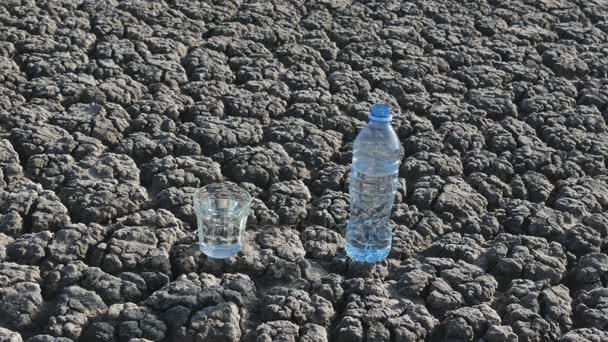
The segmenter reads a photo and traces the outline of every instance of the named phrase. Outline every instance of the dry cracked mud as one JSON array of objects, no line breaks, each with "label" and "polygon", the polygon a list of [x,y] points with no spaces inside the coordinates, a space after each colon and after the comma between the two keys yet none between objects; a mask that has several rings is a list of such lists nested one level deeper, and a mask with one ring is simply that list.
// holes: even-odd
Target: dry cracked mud
[{"label": "dry cracked mud", "polygon": [[[603,0],[414,0],[410,1],[292,0],[2,0],[0,12],[0,341],[20,342],[174,342],[324,342],[483,341],[487,342],[608,341],[608,3]],[[352,144],[374,102],[388,102],[395,110],[394,126],[403,145],[398,194],[393,212],[394,240],[388,261],[373,265],[354,264],[344,255],[342,234],[348,217],[348,184]],[[242,253],[227,260],[208,259],[198,250],[191,196],[197,188],[216,181],[233,181],[255,195]]]}]

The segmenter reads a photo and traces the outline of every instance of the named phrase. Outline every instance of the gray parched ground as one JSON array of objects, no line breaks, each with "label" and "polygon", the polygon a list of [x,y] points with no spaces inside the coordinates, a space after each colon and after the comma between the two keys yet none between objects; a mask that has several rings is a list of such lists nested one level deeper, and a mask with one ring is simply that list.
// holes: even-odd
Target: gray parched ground
[{"label": "gray parched ground", "polygon": [[[140,342],[149,341],[188,342],[399,342],[410,341],[561,342],[608,341],[608,2],[602,0],[414,0],[410,1],[284,0],[0,0],[0,342]],[[389,260],[372,266],[353,263],[344,254],[342,233],[348,217],[348,186],[352,143],[374,102],[387,102],[398,112],[393,123],[404,148],[394,214],[394,240]],[[242,253],[224,261],[207,259],[197,248],[191,196],[198,187],[217,181],[235,182],[255,195]]]}]

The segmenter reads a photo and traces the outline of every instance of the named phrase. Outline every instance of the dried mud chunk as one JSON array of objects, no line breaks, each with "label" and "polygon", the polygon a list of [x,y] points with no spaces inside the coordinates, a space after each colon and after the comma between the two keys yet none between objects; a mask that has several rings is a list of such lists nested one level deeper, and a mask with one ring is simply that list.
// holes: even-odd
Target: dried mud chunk
[{"label": "dried mud chunk", "polygon": [[517,141],[513,138],[513,134],[501,125],[495,123],[494,125],[485,130],[484,131],[484,135],[488,149],[493,152],[499,154],[506,151],[513,151],[517,146]]},{"label": "dried mud chunk", "polygon": [[575,329],[568,332],[560,338],[560,342],[574,342],[597,341],[603,341],[608,340],[608,333],[604,331],[594,328],[581,328],[579,329]]},{"label": "dried mud chunk", "polygon": [[130,105],[127,109],[132,116],[137,115],[131,123],[131,129],[134,131],[142,131],[150,133],[158,133],[158,128],[151,121],[158,118],[163,119],[163,124],[160,128],[165,131],[170,130],[166,127],[173,124],[171,120],[177,120],[182,112],[186,110],[189,106],[193,104],[193,99],[189,96],[185,94],[181,94],[180,91],[163,84],[156,84],[150,87],[149,95],[147,94]]},{"label": "dried mud chunk", "polygon": [[183,187],[179,188],[171,187],[161,191],[154,196],[154,205],[158,208],[162,208],[167,210],[174,214],[178,218],[186,223],[191,227],[196,226],[196,216],[193,208],[192,201],[193,196],[197,189],[192,187]]},{"label": "dried mud chunk", "polygon": [[85,290],[77,286],[72,286],[63,290],[60,294],[55,308],[52,313],[46,328],[48,332],[55,336],[64,336],[73,339],[78,339],[88,322],[107,310],[107,306],[99,296],[93,292]]},{"label": "dried mud chunk", "polygon": [[164,322],[160,319],[146,307],[137,306],[136,304],[127,302],[127,303],[116,304],[109,306],[105,314],[97,317],[86,329],[82,334],[82,338],[95,340],[109,331],[115,331],[119,341],[134,341],[138,340],[151,341],[161,341],[165,338],[167,328]]},{"label": "dried mud chunk", "polygon": [[17,262],[21,264],[25,264],[34,265],[39,263],[46,255],[47,247],[54,235],[48,231],[44,231],[39,233],[27,234],[22,235],[12,243],[8,245],[6,250],[7,254],[7,260]]},{"label": "dried mud chunk", "polygon": [[485,140],[479,129],[471,124],[450,121],[446,121],[439,127],[438,132],[444,136],[444,142],[449,150],[456,151],[460,153],[465,153],[473,149],[482,148],[485,143]]},{"label": "dried mud chunk", "polygon": [[47,270],[43,274],[42,284],[41,285],[44,298],[53,298],[63,289],[73,285],[79,284],[83,277],[84,271],[88,269],[88,266],[82,261],[78,260],[58,264],[51,268],[51,265],[46,266]]},{"label": "dried mud chunk", "polygon": [[415,255],[428,247],[430,240],[423,237],[417,231],[409,229],[404,225],[398,225],[393,231],[391,246],[390,257],[403,260],[415,256]]},{"label": "dried mud chunk", "polygon": [[13,210],[9,210],[11,211],[6,212],[0,216],[0,232],[7,235],[12,236],[17,236],[21,234],[23,229],[23,220],[19,214],[19,213]]},{"label": "dried mud chunk", "polygon": [[253,198],[251,203],[250,212],[249,216],[247,220],[247,226],[254,225],[252,226],[261,225],[275,225],[279,223],[279,217],[277,213],[272,210],[268,208],[264,202],[257,198]]},{"label": "dried mud chunk", "polygon": [[91,158],[83,160],[74,168],[67,175],[65,184],[59,195],[67,206],[75,221],[86,222],[97,222],[102,223],[130,213],[136,211],[148,197],[145,189],[139,185],[139,171],[135,163],[128,156],[108,153],[96,158]]},{"label": "dried mud chunk", "polygon": [[477,193],[466,183],[454,178],[447,178],[451,183],[446,184],[437,198],[433,206],[434,210],[439,213],[448,213],[456,219],[467,218],[481,215],[486,212],[487,200],[482,196]]},{"label": "dried mud chunk", "polygon": [[7,342],[23,342],[23,340],[21,336],[18,332],[14,332],[6,328],[2,327],[0,327],[0,340]]},{"label": "dried mud chunk", "polygon": [[234,89],[234,95],[225,95],[222,99],[224,103],[226,114],[232,116],[251,118],[255,118],[265,124],[269,123],[271,118],[275,118],[280,116],[285,112],[286,106],[286,102],[283,100],[274,96],[263,93],[252,92],[241,89]]},{"label": "dried mud chunk", "polygon": [[317,295],[310,295],[302,290],[298,290],[281,287],[272,287],[261,299],[261,316],[263,321],[270,321],[287,320],[295,322],[296,324],[303,325],[307,323],[315,323],[326,327],[331,321],[334,315],[334,310],[330,302],[323,298]]},{"label": "dried mud chunk", "polygon": [[573,306],[575,323],[577,327],[596,328],[605,331],[608,326],[608,307],[607,303],[608,299],[608,288],[602,287],[586,292],[581,293],[575,300]]},{"label": "dried mud chunk", "polygon": [[512,328],[509,326],[500,325],[502,326],[495,325],[491,325],[488,329],[483,337],[486,341],[491,342],[499,342],[503,341],[512,342],[518,342],[518,336],[514,333]]},{"label": "dried mud chunk", "polygon": [[80,68],[86,65],[89,61],[88,56],[82,51],[57,51],[48,54],[36,53],[25,53],[17,58],[18,63],[22,64],[27,75],[32,78],[48,76],[51,77],[61,74],[75,72]]},{"label": "dried mud chunk", "polygon": [[273,184],[270,188],[270,197],[267,202],[269,207],[279,215],[280,222],[286,224],[296,224],[306,219],[308,203],[312,199],[308,189],[302,181],[288,181]]},{"label": "dried mud chunk", "polygon": [[523,100],[521,104],[520,109],[524,114],[529,114],[537,112],[557,111],[566,110],[571,110],[575,105],[574,99],[564,96],[560,96],[552,94],[543,94],[541,95],[533,96],[529,98]]},{"label": "dried mud chunk", "polygon": [[[179,277],[174,281],[155,292],[145,301],[146,305],[152,308],[157,312],[162,312],[161,317],[163,317],[169,328],[166,335],[170,338],[178,338],[211,339],[220,341],[238,339],[241,335],[241,329],[243,328],[241,315],[247,315],[246,311],[240,309],[245,305],[249,305],[255,298],[255,286],[248,276],[240,274],[223,274],[221,279],[205,273],[198,275],[191,273]],[[223,333],[232,338],[226,339],[222,338]]]},{"label": "dried mud chunk", "polygon": [[315,324],[311,324],[309,323],[300,328],[300,337],[299,342],[328,342],[327,330],[322,326]]},{"label": "dried mud chunk", "polygon": [[194,313],[190,321],[190,329],[195,330],[195,340],[199,340],[229,341],[234,341],[239,340],[241,336],[240,321],[241,319],[238,306],[231,302],[221,303],[214,306],[206,307],[199,311]]},{"label": "dried mud chunk", "polygon": [[301,90],[318,89],[328,89],[329,85],[322,68],[306,64],[296,64],[289,67],[281,73],[280,80],[289,86],[289,88],[295,91]]},{"label": "dried mud chunk", "polygon": [[[431,338],[432,341],[443,341],[453,339],[473,340],[480,339],[484,336],[490,327],[496,326],[500,326],[501,321],[500,317],[492,308],[485,304],[462,308],[448,312],[446,319],[436,328]],[[513,333],[514,336],[509,336],[511,341],[517,338]]]},{"label": "dried mud chunk", "polygon": [[366,92],[371,90],[371,87],[368,81],[361,77],[360,73],[349,70],[337,70],[328,75],[329,89],[333,94],[339,94],[349,99],[355,99]]},{"label": "dried mud chunk", "polygon": [[186,70],[191,80],[198,81],[213,80],[230,83],[234,81],[234,75],[227,62],[228,62],[227,56],[219,52],[202,47],[198,47],[189,52],[183,59],[182,63]]},{"label": "dried mud chunk", "polygon": [[348,167],[330,162],[326,163],[316,171],[312,178],[314,179],[310,187],[313,192],[317,194],[321,194],[328,190],[339,191],[346,191],[347,174],[349,170]]},{"label": "dried mud chunk", "polygon": [[87,225],[80,223],[76,224],[71,224],[67,225],[55,233],[52,241],[48,247],[48,254],[51,259],[59,263],[63,263],[80,260],[85,260],[90,249],[105,238],[107,233],[107,228],[94,223]]},{"label": "dried mud chunk", "polygon": [[412,191],[410,196],[410,200],[412,204],[416,205],[420,210],[431,209],[433,205],[436,201],[436,197],[437,197],[445,183],[445,181],[438,176],[425,176],[420,178],[416,183],[412,185]]},{"label": "dried mud chunk", "polygon": [[520,278],[529,279],[536,281],[545,280],[552,284],[558,284],[564,275],[566,270],[566,256],[560,244],[556,242],[548,242],[544,239],[536,237],[518,236],[503,233],[498,235],[494,240],[488,241],[482,245],[486,249],[482,255],[485,265],[491,274],[494,275],[501,284],[505,284],[512,279]]},{"label": "dried mud chunk", "polygon": [[563,243],[565,250],[572,253],[577,256],[584,256],[593,253],[597,253],[601,251],[602,246],[604,243],[603,238],[599,232],[590,227],[581,224],[577,224],[569,229],[565,234]]},{"label": "dried mud chunk", "polygon": [[504,205],[505,199],[512,196],[512,191],[511,187],[503,182],[497,177],[493,175],[488,177],[486,174],[476,172],[471,174],[467,179],[468,183],[485,198],[487,199],[489,207],[501,207]]},{"label": "dried mud chunk", "polygon": [[331,273],[312,280],[310,284],[309,292],[315,293],[331,302],[334,307],[342,303],[343,298],[344,290],[342,286],[344,279],[339,275],[334,273]]},{"label": "dried mud chunk", "polygon": [[457,176],[461,176],[463,172],[462,164],[459,158],[440,153],[428,152],[418,152],[405,158],[400,169],[400,174],[404,175],[409,184],[414,184],[423,177],[436,175],[442,177]]},{"label": "dried mud chunk", "polygon": [[439,317],[445,317],[449,311],[472,305],[476,305],[492,302],[498,285],[495,279],[477,266],[461,261],[456,262],[445,258],[425,258],[422,264],[416,261],[411,261],[399,269],[403,274],[396,284],[396,288],[399,293],[413,300],[423,300],[434,314]]},{"label": "dried mud chunk", "polygon": [[457,79],[464,83],[470,88],[483,88],[500,86],[509,81],[512,76],[503,71],[494,68],[489,66],[482,65],[480,66],[468,66],[448,73],[448,75]]},{"label": "dried mud chunk", "polygon": [[20,161],[19,156],[11,144],[9,140],[4,139],[0,139],[0,188],[3,188],[9,182],[13,179],[18,178],[22,176],[23,172],[20,166]]},{"label": "dried mud chunk", "polygon": [[197,188],[201,186],[222,181],[223,177],[221,173],[220,165],[209,158],[200,156],[187,156],[181,157],[167,156],[162,158],[154,158],[142,166],[141,176],[143,184],[148,185],[154,193],[173,187],[179,188],[184,187],[190,187]]},{"label": "dried mud chunk", "polygon": [[266,341],[277,341],[294,342],[298,341],[299,333],[299,326],[289,321],[283,320],[273,321],[264,323],[260,325],[253,331],[252,331],[245,337],[245,341],[251,342]]},{"label": "dried mud chunk", "polygon": [[2,262],[0,265],[0,288],[9,287],[21,282],[34,283],[39,283],[41,279],[40,274],[39,268],[36,266],[25,266],[10,262]]},{"label": "dried mud chunk", "polygon": [[314,48],[307,45],[302,45],[295,43],[290,43],[282,46],[276,51],[277,57],[283,64],[289,67],[299,67],[305,64],[312,66],[318,66],[324,69],[327,68],[325,60],[321,56],[320,52],[315,50]]},{"label": "dried mud chunk", "polygon": [[[113,41],[107,40],[99,41],[96,46],[95,53],[98,60],[110,59],[124,67],[129,62],[133,60],[140,60],[141,57],[137,51],[136,46],[132,41],[125,39],[118,39]],[[110,17],[97,16],[96,20],[98,20],[96,27],[99,31],[103,25],[102,21],[109,21]],[[102,34],[106,34],[109,32],[105,32]]]},{"label": "dried mud chunk", "polygon": [[412,303],[408,300],[387,299],[374,296],[363,297],[352,294],[348,300],[343,315],[339,320],[333,334],[337,341],[371,341],[380,334],[385,335],[382,331],[388,330],[389,334],[400,340],[422,340],[427,336],[437,323],[436,319],[430,315],[424,306]]},{"label": "dried mud chunk", "polygon": [[36,154],[27,159],[26,174],[28,177],[41,184],[43,188],[56,191],[62,186],[66,178],[66,175],[70,170],[75,161],[71,155],[67,154]]},{"label": "dried mud chunk", "polygon": [[406,157],[407,156],[413,155],[419,152],[439,152],[443,149],[443,145],[441,142],[441,138],[438,133],[431,131],[427,131],[416,134],[409,137],[402,142]]},{"label": "dried mud chunk", "polygon": [[104,255],[101,259],[101,267],[108,273],[114,274],[124,271],[137,271],[158,272],[171,275],[169,252],[174,243],[185,235],[179,221],[167,211],[162,210],[156,211],[151,210],[135,214],[123,220],[116,225],[104,251]]},{"label": "dried mud chunk", "polygon": [[300,173],[302,168],[295,165],[293,160],[283,148],[281,145],[274,143],[270,143],[259,147],[242,147],[224,150],[219,157],[223,165],[223,172],[229,177],[237,182],[247,182],[263,188],[280,180],[291,180],[296,178]]},{"label": "dried mud chunk", "polygon": [[318,226],[314,226],[305,228],[303,235],[303,239],[304,247],[307,253],[307,257],[315,259],[329,259],[335,256],[343,244],[343,240],[342,235],[328,229]]},{"label": "dried mud chunk", "polygon": [[553,186],[549,180],[542,174],[532,171],[528,171],[521,177],[526,187],[529,199],[533,202],[544,202],[548,200],[551,193],[553,189]]},{"label": "dried mud chunk", "polygon": [[[326,129],[331,129],[337,131],[341,131],[345,130],[348,132],[353,132],[353,123],[357,129],[356,123],[357,122],[341,116],[339,108],[333,104],[318,103],[302,99],[301,102],[294,103],[289,106],[284,114],[285,117],[300,118],[319,127]],[[342,123],[345,123],[344,127],[340,127]]]},{"label": "dried mud chunk", "polygon": [[38,232],[47,230],[54,231],[66,224],[70,223],[70,218],[67,210],[52,191],[42,190],[39,184],[33,183],[26,178],[21,178],[8,184],[6,188],[0,192],[0,232],[13,236],[17,236],[25,229],[32,232]]},{"label": "dried mud chunk", "polygon": [[128,121],[130,117],[126,111],[120,106],[108,103],[101,105],[94,103],[87,104],[83,103],[71,105],[64,114],[51,117],[50,122],[71,132],[80,132],[98,139],[108,146],[114,146],[122,140],[122,135],[129,125]]},{"label": "dried mud chunk", "polygon": [[0,233],[0,262],[4,261],[6,258],[6,252],[7,246],[11,244],[14,240],[13,238],[9,236],[2,233]]},{"label": "dried mud chunk", "polygon": [[23,125],[23,119],[19,120],[9,114],[8,110],[11,110],[15,108],[20,108],[25,102],[25,98],[14,90],[4,86],[0,86],[0,122],[4,127],[0,128],[0,132],[4,132],[4,131],[14,127],[21,122]]},{"label": "dried mud chunk", "polygon": [[137,81],[147,84],[163,83],[168,86],[175,88],[185,83],[188,79],[186,75],[185,71],[181,65],[174,61],[168,61],[156,56],[152,55],[144,61],[131,61],[124,67],[127,74]]},{"label": "dried mud chunk", "polygon": [[167,156],[195,156],[201,154],[201,148],[197,143],[184,136],[178,135],[171,133],[160,133],[155,135],[151,135],[147,133],[138,132],[128,135],[114,150],[115,152],[127,155],[133,158],[137,163],[144,163],[149,161],[155,157],[161,158]]},{"label": "dried mud chunk", "polygon": [[512,94],[495,88],[485,88],[483,89],[474,89],[469,91],[467,95],[468,101],[469,103],[478,108],[485,111],[490,118],[499,121],[508,117],[517,117],[517,109],[513,101],[514,100]]},{"label": "dried mud chunk", "polygon": [[323,195],[313,202],[312,207],[310,210],[309,218],[312,223],[317,224],[330,229],[337,230],[339,226],[343,225],[346,221],[348,216],[348,195],[341,191],[326,191]]},{"label": "dried mud chunk", "polygon": [[246,145],[254,146],[262,142],[262,128],[258,120],[252,119],[235,117],[228,120],[210,116],[197,116],[192,123],[183,124],[179,129],[191,139],[201,145],[203,153],[214,153],[224,148],[231,148]]},{"label": "dried mud chunk", "polygon": [[331,160],[334,155],[338,152],[342,141],[342,134],[329,130],[320,130],[312,124],[308,123],[300,119],[286,118],[280,121],[272,121],[267,131],[266,138],[270,140],[281,144],[290,155],[296,160],[301,161],[310,166],[317,167]]},{"label": "dried mud chunk", "polygon": [[100,158],[102,154],[107,151],[107,148],[102,144],[100,140],[83,134],[79,132],[73,133],[75,141],[76,146],[71,152],[75,159],[80,160],[95,157]]},{"label": "dried mud chunk", "polygon": [[150,307],[156,310],[164,311],[177,306],[182,306],[191,309],[195,308],[198,304],[197,294],[201,291],[201,286],[210,286],[215,285],[219,282],[214,277],[199,279],[198,275],[192,273],[187,275],[182,275],[175,280],[154,293],[146,299],[145,304]]},{"label": "dried mud chunk", "polygon": [[256,241],[262,249],[272,250],[276,256],[290,261],[294,261],[304,256],[305,252],[298,234],[295,230],[287,229],[271,228],[271,229],[260,232],[257,237]]},{"label": "dried mud chunk", "polygon": [[[11,58],[14,54],[14,45],[10,44],[10,48],[7,43],[3,41],[4,44],[0,45],[0,67],[3,71],[3,75],[0,78],[0,82],[4,84],[17,84],[25,81],[22,74],[16,61]],[[7,56],[4,55],[8,49],[13,50],[13,53]]]},{"label": "dried mud chunk", "polygon": [[108,101],[125,106],[131,105],[133,102],[138,100],[146,93],[144,85],[134,80],[129,76],[121,74],[104,80],[104,82],[100,83],[99,88],[105,95],[107,100]]},{"label": "dried mud chunk", "polygon": [[590,213],[596,213],[604,211],[608,209],[608,183],[602,175],[597,177],[584,177],[576,179],[570,179],[558,182],[556,186],[557,193],[555,198],[554,207],[559,210],[570,213],[576,217],[583,216]]},{"label": "dried mud chunk", "polygon": [[551,180],[556,179],[579,178],[585,174],[578,165],[561,157],[554,149],[548,147],[543,143],[539,142],[532,145],[521,146],[514,151],[511,159],[511,163],[514,171],[521,175],[529,171],[535,171],[541,173]]},{"label": "dried mud chunk", "polygon": [[570,78],[577,77],[582,77],[589,73],[589,67],[583,60],[579,59],[574,48],[567,49],[562,46],[557,46],[554,48],[549,48],[542,53],[542,59],[544,64],[548,66],[558,75]]},{"label": "dried mud chunk", "polygon": [[275,227],[267,228],[245,237],[248,242],[243,245],[242,253],[237,256],[234,265],[226,265],[229,271],[232,267],[237,271],[257,277],[262,277],[271,281],[287,280],[292,281],[303,277],[310,266],[309,262],[304,258],[306,252],[300,238],[300,233],[291,227],[283,226],[279,228]]},{"label": "dried mud chunk", "polygon": [[123,273],[119,275],[121,277],[115,277],[104,272],[100,269],[96,267],[91,267],[84,270],[81,285],[84,288],[96,292],[101,296],[105,303],[111,304],[112,303],[137,301],[142,298],[146,289],[144,279],[133,273]]},{"label": "dried mud chunk", "polygon": [[0,294],[3,304],[0,308],[0,321],[4,326],[17,329],[27,329],[36,323],[38,316],[42,313],[44,302],[42,298],[40,286],[36,283],[28,282],[19,282],[9,286],[0,288]]},{"label": "dried mud chunk", "polygon": [[494,175],[504,182],[509,181],[512,177],[514,173],[513,166],[509,160],[503,157],[499,157],[494,153],[486,150],[474,149],[465,155],[465,159],[463,163],[465,174],[471,174],[477,172],[481,172],[490,175]]},{"label": "dried mud chunk", "polygon": [[534,282],[530,280],[517,279],[512,281],[505,293],[497,299],[497,312],[501,315],[503,324],[511,326],[520,339],[526,341],[541,341],[547,337],[555,340],[572,327],[571,312],[572,301],[567,288],[563,285],[551,286],[542,281]]},{"label": "dried mud chunk", "polygon": [[601,253],[590,253],[581,257],[576,265],[568,272],[567,283],[571,290],[580,291],[589,291],[594,289],[608,286],[608,255]]},{"label": "dried mud chunk", "polygon": [[475,263],[483,252],[481,245],[485,241],[480,235],[462,234],[455,232],[451,232],[435,240],[423,254],[434,257],[444,257],[456,260],[463,260],[467,262]]},{"label": "dried mud chunk", "polygon": [[68,154],[75,148],[77,144],[72,136],[65,130],[59,127],[48,124],[32,125],[28,124],[20,128],[15,128],[11,130],[10,139],[21,158],[27,159],[33,155],[45,153]]},{"label": "dried mud chunk", "polygon": [[572,216],[568,215],[540,204],[519,200],[508,200],[502,207],[504,210],[504,215],[500,215],[499,221],[504,227],[505,232],[517,235],[528,235],[546,238],[549,241],[556,241],[561,242],[567,230],[574,225]]}]

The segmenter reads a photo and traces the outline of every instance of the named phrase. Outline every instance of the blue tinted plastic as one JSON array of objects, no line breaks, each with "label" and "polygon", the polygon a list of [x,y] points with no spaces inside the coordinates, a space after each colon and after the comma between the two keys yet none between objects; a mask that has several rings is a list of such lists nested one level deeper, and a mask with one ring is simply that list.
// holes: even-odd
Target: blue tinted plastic
[{"label": "blue tinted plastic", "polygon": [[370,115],[369,116],[370,120],[384,122],[390,122],[391,120],[391,115],[390,108],[388,105],[384,104],[374,104],[371,109],[370,111]]},{"label": "blue tinted plastic", "polygon": [[392,228],[390,222],[390,217],[397,185],[397,179],[400,162],[400,143],[395,132],[389,122],[376,122],[376,114],[385,116],[387,112],[390,121],[390,109],[387,105],[379,106],[374,105],[370,114],[370,123],[360,132],[355,141],[353,149],[353,158],[349,192],[350,204],[350,217],[346,232],[345,243],[346,252],[353,260],[365,262],[376,262],[385,259],[390,251],[392,235]]}]

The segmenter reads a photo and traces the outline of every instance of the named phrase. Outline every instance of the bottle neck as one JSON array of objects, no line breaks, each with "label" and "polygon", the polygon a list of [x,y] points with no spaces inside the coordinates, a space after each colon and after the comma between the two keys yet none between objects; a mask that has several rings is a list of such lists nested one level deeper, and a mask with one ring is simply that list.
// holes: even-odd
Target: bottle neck
[{"label": "bottle neck", "polygon": [[368,124],[369,126],[376,127],[390,127],[390,121],[381,121],[370,118]]}]

